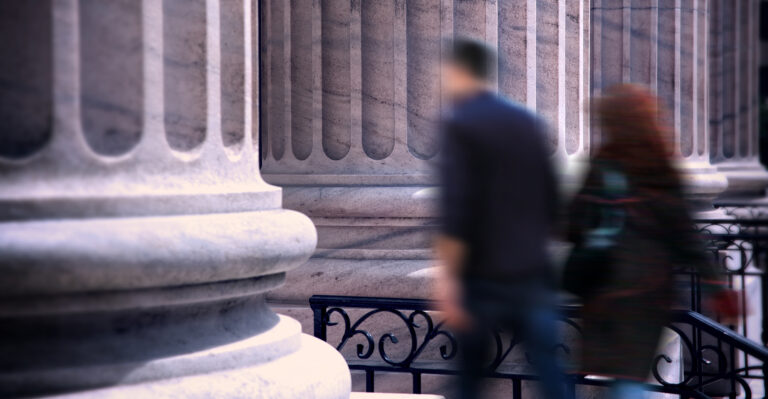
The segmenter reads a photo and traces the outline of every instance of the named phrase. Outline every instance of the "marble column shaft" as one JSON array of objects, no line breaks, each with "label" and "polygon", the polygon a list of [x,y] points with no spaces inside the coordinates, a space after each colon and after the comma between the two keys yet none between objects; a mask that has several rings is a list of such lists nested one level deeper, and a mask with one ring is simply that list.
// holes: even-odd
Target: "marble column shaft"
[{"label": "marble column shaft", "polygon": [[433,175],[439,148],[436,126],[441,107],[439,67],[443,41],[459,35],[483,39],[499,51],[498,77],[494,83],[501,93],[541,113],[548,124],[553,156],[562,163],[583,154],[589,146],[589,125],[581,111],[589,86],[589,0],[496,0],[470,1],[436,0],[317,0],[310,2],[262,0],[262,108],[269,111],[262,114],[263,174],[268,182],[284,187],[284,206],[309,214],[318,229],[318,248],[308,267],[289,275],[285,287],[269,294],[273,300],[302,304],[311,293],[415,297],[428,295],[432,254],[429,248],[435,225]]},{"label": "marble column shaft", "polygon": [[[688,187],[688,194],[700,211],[710,210],[712,201],[726,189],[728,182],[710,163],[709,72],[708,52],[710,0],[592,0],[592,40],[591,44],[592,66],[591,94],[598,97],[604,89],[614,84],[626,82],[646,85],[658,95],[663,107],[663,118],[675,129],[675,152]],[[600,140],[600,129],[592,129],[592,139],[596,146]]]},{"label": "marble column shaft", "polygon": [[758,71],[759,59],[759,0],[730,1],[712,0],[710,14],[710,129],[711,161],[729,180],[729,189],[722,197],[722,201],[731,202],[737,198],[762,197],[768,182],[768,174],[760,163],[758,143],[759,99]]}]

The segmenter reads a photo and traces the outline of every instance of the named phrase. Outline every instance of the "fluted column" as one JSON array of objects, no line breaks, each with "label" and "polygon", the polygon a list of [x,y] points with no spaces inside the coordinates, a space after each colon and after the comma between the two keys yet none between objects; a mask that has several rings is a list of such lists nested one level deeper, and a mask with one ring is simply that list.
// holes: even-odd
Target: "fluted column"
[{"label": "fluted column", "polygon": [[759,161],[758,136],[759,104],[758,99],[759,27],[759,0],[730,1],[710,0],[710,98],[711,160],[728,179],[729,188],[721,197],[720,202],[731,204],[763,196],[768,182],[768,174]]},{"label": "fluted column", "polygon": [[[758,137],[759,103],[758,99],[759,27],[759,0],[726,1],[720,0],[710,0],[709,44],[710,87],[710,129],[711,161],[728,180],[729,187],[715,202],[731,216],[737,218],[765,217],[767,200],[765,190],[768,185],[768,173],[759,161]],[[735,288],[744,290],[746,294],[746,308],[751,310],[745,317],[745,322],[738,327],[738,332],[757,342],[762,342],[761,337],[764,313],[762,298],[765,287],[760,276],[764,271],[759,270],[756,262],[745,262],[747,278],[735,284]],[[725,257],[726,266],[734,271],[743,265],[744,259]],[[753,395],[764,396],[764,385],[750,381]],[[749,259],[758,257],[747,245],[743,257]]]},{"label": "fluted column", "polygon": [[432,262],[431,237],[435,229],[433,171],[439,148],[436,126],[441,104],[439,71],[443,41],[458,35],[480,38],[499,50],[499,73],[495,83],[501,93],[542,114],[549,125],[549,136],[554,157],[563,163],[581,156],[589,146],[589,126],[581,111],[589,86],[589,0],[494,0],[472,1],[436,0],[317,0],[310,2],[262,0],[262,108],[270,111],[262,115],[263,173],[267,182],[284,187],[284,205],[309,215],[318,228],[318,249],[307,267],[289,274],[286,286],[269,294],[273,300],[302,304],[311,293],[414,297],[428,295]]},{"label": "fluted column", "polygon": [[0,110],[0,334],[0,396],[41,395],[74,391],[71,397],[246,397],[348,398],[350,376],[342,357],[329,345],[302,334],[297,321],[274,313],[265,305],[264,294],[284,283],[285,272],[303,263],[315,248],[316,236],[311,220],[299,213],[281,209],[281,190],[260,179],[255,135],[258,118],[258,65],[251,62],[258,34],[258,8],[248,0],[211,1],[52,0],[0,3]]},{"label": "fluted column", "polygon": [[[598,96],[606,88],[618,83],[629,82],[646,85],[658,94],[665,109],[664,117],[675,130],[675,151],[688,188],[688,195],[702,213],[712,209],[712,201],[726,189],[728,182],[710,162],[709,86],[708,41],[708,26],[709,0],[593,0],[592,61],[592,95]],[[600,129],[593,129],[593,142],[600,142]]]}]

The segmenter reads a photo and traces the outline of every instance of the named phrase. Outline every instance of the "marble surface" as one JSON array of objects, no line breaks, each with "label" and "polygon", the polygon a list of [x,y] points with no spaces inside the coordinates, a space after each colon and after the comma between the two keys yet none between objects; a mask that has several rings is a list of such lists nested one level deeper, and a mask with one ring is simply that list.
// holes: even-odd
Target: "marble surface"
[{"label": "marble surface", "polygon": [[387,260],[374,256],[370,259],[349,259],[313,258],[303,267],[289,274],[286,284],[269,293],[269,299],[273,301],[306,304],[309,297],[315,294],[421,298],[429,298],[432,294],[432,286],[436,272],[434,261],[414,259],[412,255],[404,255],[404,259],[395,259]]},{"label": "marble surface", "polygon": [[[240,306],[197,306],[193,308],[177,306],[164,311],[144,312],[133,319],[124,312],[121,319],[105,321],[120,325],[120,334],[110,335],[102,328],[101,334],[92,326],[106,323],[95,316],[87,317],[91,328],[81,327],[76,331],[70,326],[61,328],[59,335],[30,333],[26,340],[17,340],[15,349],[2,348],[6,355],[13,356],[25,351],[31,357],[35,350],[48,352],[46,365],[33,364],[33,359],[4,358],[2,368],[14,367],[13,371],[0,372],[0,394],[9,395],[91,390],[112,385],[139,384],[151,384],[161,380],[206,374],[268,363],[301,350],[300,326],[297,321],[283,316],[278,318],[257,301],[241,301]],[[88,336],[91,342],[79,342],[73,337],[61,337],[68,331]],[[144,322],[141,326],[132,322],[141,318],[162,318],[167,321]],[[200,337],[197,341],[185,336],[187,331],[195,331]],[[219,311],[229,312],[224,318],[213,314]],[[83,314],[69,315],[74,319],[86,319]],[[37,383],[34,388],[28,386],[30,379]],[[188,317],[180,317],[185,311]]]},{"label": "marble surface", "polygon": [[[93,398],[128,399],[141,397],[166,399],[177,398],[223,398],[292,399],[333,399],[350,397],[350,376],[344,360],[333,348],[311,336],[300,335],[300,349],[289,355],[276,358],[272,361],[258,365],[246,366],[228,370],[175,378],[168,378],[148,383],[95,390],[85,392],[51,396],[58,399],[89,399]],[[323,359],[322,367],[318,366],[317,359]]]},{"label": "marble surface", "polygon": [[0,284],[0,298],[114,290],[140,289],[242,279],[284,272],[303,264],[315,247],[316,239],[313,225],[307,217],[296,212],[284,210],[134,218],[101,218],[0,222],[0,248],[5,277]]},{"label": "marble surface", "polygon": [[[348,399],[351,379],[346,363],[332,347],[302,333],[298,321],[276,315],[265,303],[264,294],[284,283],[286,271],[299,266],[310,257],[318,241],[315,228],[309,217],[282,207],[282,190],[261,180],[257,137],[259,67],[250,55],[258,32],[259,9],[250,1],[234,0],[221,4],[217,0],[116,1],[44,1],[31,8],[25,2],[0,4],[0,54],[24,53],[0,68],[0,78],[13,80],[20,89],[0,92],[0,116],[0,126],[12,130],[0,142],[0,267],[0,363],[0,396],[59,396],[83,398],[187,398],[230,397]],[[15,45],[22,36],[30,49],[27,54]],[[34,35],[26,27],[37,26]]]}]

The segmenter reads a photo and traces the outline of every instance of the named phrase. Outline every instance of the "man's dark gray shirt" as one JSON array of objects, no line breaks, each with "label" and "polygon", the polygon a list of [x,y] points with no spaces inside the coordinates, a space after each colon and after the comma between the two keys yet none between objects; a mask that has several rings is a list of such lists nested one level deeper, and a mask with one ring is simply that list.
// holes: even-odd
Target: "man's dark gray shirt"
[{"label": "man's dark gray shirt", "polygon": [[464,279],[517,282],[551,278],[551,269],[547,253],[547,245],[553,231],[558,200],[556,183],[543,124],[533,113],[518,105],[489,92],[484,92],[456,105],[443,121],[442,131],[443,146],[441,166],[441,195],[442,233],[461,240],[468,245],[468,254],[462,269]]}]

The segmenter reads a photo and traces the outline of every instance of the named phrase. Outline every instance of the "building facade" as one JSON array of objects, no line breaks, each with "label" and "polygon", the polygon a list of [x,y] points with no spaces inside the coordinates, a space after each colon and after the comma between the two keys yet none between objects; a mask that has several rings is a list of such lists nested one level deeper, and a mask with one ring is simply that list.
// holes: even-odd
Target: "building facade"
[{"label": "building facade", "polygon": [[441,42],[457,35],[483,39],[499,52],[498,73],[494,83],[499,92],[541,114],[548,123],[553,157],[560,166],[565,189],[577,185],[581,160],[600,144],[600,134],[587,113],[589,99],[615,83],[630,82],[645,85],[658,94],[666,108],[668,121],[675,129],[675,150],[696,211],[703,216],[723,215],[712,204],[726,201],[732,205],[762,197],[768,177],[757,156],[759,28],[758,0],[589,0],[459,1],[439,0],[325,1],[295,2],[261,1],[262,129],[262,173],[268,182],[284,187],[285,206],[309,214],[318,229],[318,250],[307,266],[289,275],[289,284],[269,295],[276,301],[303,302],[310,292],[385,296],[428,295],[431,260],[429,233],[435,229],[430,174],[439,152],[436,124],[440,110],[440,78]]},{"label": "building facade", "polygon": [[[500,53],[495,85],[499,92],[541,114],[549,124],[549,138],[566,192],[578,184],[582,161],[600,144],[600,133],[586,112],[589,99],[616,82],[633,82],[649,86],[663,100],[676,133],[675,148],[696,211],[705,216],[750,217],[763,204],[768,175],[758,160],[758,68],[760,61],[758,0],[113,0],[43,0],[0,4],[0,274],[0,395],[70,393],[74,397],[171,396],[348,398],[351,378],[343,358],[331,347],[300,333],[309,326],[308,297],[314,293],[396,297],[428,297],[434,276],[431,240],[435,227],[433,167],[439,156],[440,64],[444,41],[459,35],[483,39]],[[300,320],[274,314],[270,304]]]},{"label": "building facade", "polygon": [[318,249],[305,266],[288,274],[286,285],[269,293],[268,299],[310,326],[310,314],[303,305],[312,294],[400,297],[429,297],[436,270],[430,248],[436,225],[434,205],[435,191],[430,177],[439,158],[440,67],[444,42],[457,35],[484,40],[499,53],[495,86],[500,93],[541,114],[548,124],[553,161],[559,165],[563,190],[568,193],[578,186],[586,157],[600,145],[600,131],[590,118],[588,101],[615,83],[630,82],[647,86],[659,96],[666,111],[662,116],[675,130],[674,149],[692,207],[701,218],[755,217],[764,198],[768,175],[758,158],[758,130],[759,0],[325,0],[303,1],[261,0],[262,174],[267,181],[284,188],[284,206],[309,215],[318,230]]}]

